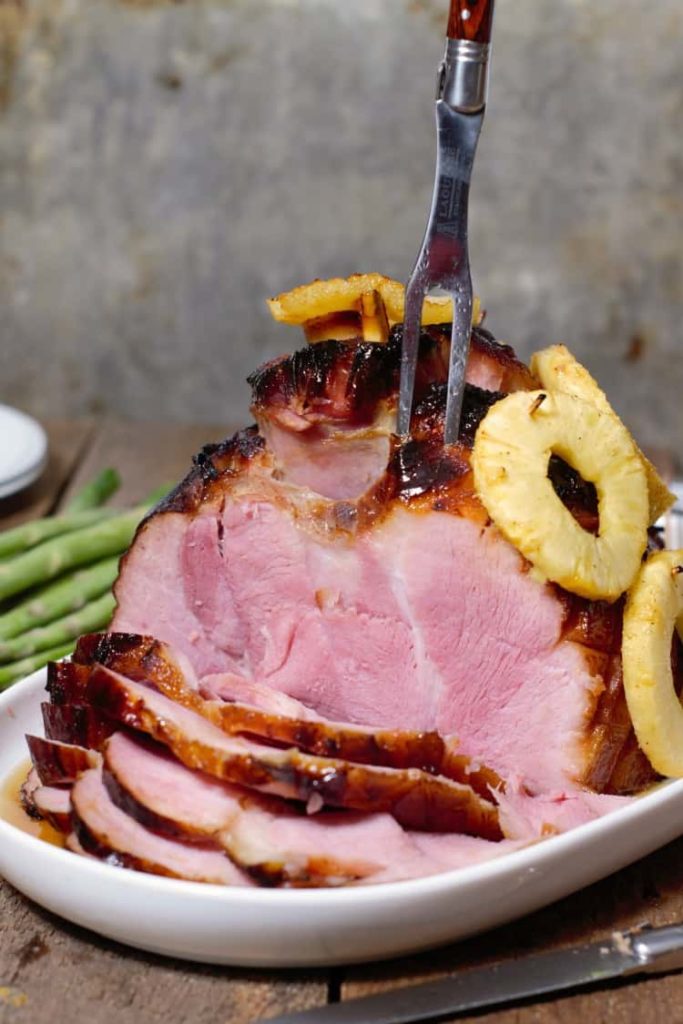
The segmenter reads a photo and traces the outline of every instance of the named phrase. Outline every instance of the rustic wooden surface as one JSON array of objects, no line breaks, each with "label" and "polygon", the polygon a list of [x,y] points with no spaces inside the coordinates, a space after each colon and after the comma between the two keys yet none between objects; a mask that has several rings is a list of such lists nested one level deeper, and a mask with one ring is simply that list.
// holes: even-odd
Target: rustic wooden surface
[{"label": "rustic wooden surface", "polygon": [[[77,1019],[93,1024],[111,1024],[130,1021],[142,1024],[250,1024],[265,1017],[443,975],[451,970],[539,950],[600,938],[647,921],[656,925],[683,921],[683,839],[606,880],[518,922],[447,948],[392,962],[326,971],[263,971],[195,965],[132,950],[67,923],[40,909],[0,880],[0,1024],[44,1024]],[[191,456],[201,445],[229,433],[229,424],[212,427],[106,422],[50,424],[52,463],[43,481],[23,498],[0,504],[0,525],[59,506],[84,481],[105,465],[115,465],[124,478],[117,502],[134,501],[163,483],[175,481],[187,470]],[[683,1020],[683,974],[616,985],[600,990],[463,1018],[481,1024],[675,1024]]]}]

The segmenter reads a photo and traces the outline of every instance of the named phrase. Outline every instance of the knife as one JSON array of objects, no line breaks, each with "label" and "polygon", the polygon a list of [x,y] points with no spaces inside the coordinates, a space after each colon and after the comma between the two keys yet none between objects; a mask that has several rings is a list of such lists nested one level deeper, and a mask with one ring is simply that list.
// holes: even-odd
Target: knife
[{"label": "knife", "polygon": [[629,932],[615,932],[609,939],[555,951],[535,954],[458,972],[443,979],[269,1019],[265,1024],[411,1024],[415,1022],[435,1021],[473,1011],[530,998],[590,986],[598,986],[611,980],[645,974],[667,973],[683,969],[683,926],[651,928],[647,925]]},{"label": "knife", "polygon": [[472,289],[468,251],[468,203],[471,174],[486,105],[490,42],[494,0],[451,0],[445,55],[438,71],[435,110],[437,133],[437,159],[431,207],[423,242],[410,278],[406,286],[397,431],[403,437],[409,437],[416,368],[418,356],[423,302],[428,293],[438,287],[450,293],[453,299],[453,314],[444,435],[444,444],[457,442],[472,321]]}]

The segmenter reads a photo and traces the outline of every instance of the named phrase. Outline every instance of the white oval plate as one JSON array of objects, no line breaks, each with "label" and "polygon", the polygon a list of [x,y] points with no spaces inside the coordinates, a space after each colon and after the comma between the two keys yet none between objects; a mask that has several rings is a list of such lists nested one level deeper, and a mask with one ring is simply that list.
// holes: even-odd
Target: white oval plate
[{"label": "white oval plate", "polygon": [[[117,868],[75,855],[37,839],[0,819],[0,874],[32,900],[72,922],[126,944],[157,953],[206,962],[259,967],[326,965],[381,959],[414,952],[470,935],[522,916],[602,878],[677,837],[683,830],[683,780],[664,784],[628,806],[570,832],[480,865],[413,881],[345,889],[311,890],[240,889],[178,881]],[[27,756],[24,733],[42,731],[39,707],[45,682],[44,669],[0,695],[0,784]]]},{"label": "white oval plate", "polygon": [[0,498],[6,497],[21,490],[37,479],[46,465],[48,444],[44,430],[36,420],[14,408],[0,404]]}]

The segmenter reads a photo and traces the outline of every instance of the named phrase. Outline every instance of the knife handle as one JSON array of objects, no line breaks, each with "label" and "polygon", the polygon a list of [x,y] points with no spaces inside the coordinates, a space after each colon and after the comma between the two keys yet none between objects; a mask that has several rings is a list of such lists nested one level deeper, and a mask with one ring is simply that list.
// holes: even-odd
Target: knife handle
[{"label": "knife handle", "polygon": [[486,44],[490,43],[493,16],[494,0],[451,0],[447,33],[448,39],[464,40]]}]

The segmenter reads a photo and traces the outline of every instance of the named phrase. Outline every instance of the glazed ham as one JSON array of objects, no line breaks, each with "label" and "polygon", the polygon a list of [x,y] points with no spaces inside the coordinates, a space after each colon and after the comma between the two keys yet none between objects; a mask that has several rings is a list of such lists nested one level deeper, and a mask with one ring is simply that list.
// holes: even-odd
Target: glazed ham
[{"label": "glazed ham", "polygon": [[[411,439],[403,442],[393,434],[402,336],[397,326],[386,344],[328,341],[268,364],[251,377],[257,425],[199,453],[192,472],[143,523],[123,563],[115,590],[118,606],[111,633],[82,637],[71,661],[49,666],[44,738],[28,738],[35,769],[23,789],[26,807],[63,829],[69,849],[138,870],[228,885],[324,886],[394,881],[472,864],[600,816],[655,778],[634,737],[623,692],[620,658],[622,603],[588,602],[540,580],[491,522],[474,489],[469,457],[478,424],[504,393],[537,386],[530,371],[480,327],[473,331],[459,442],[445,453],[442,440],[449,330],[430,327],[421,338]],[[558,496],[586,530],[598,531],[596,490],[554,456],[548,472]]]},{"label": "glazed ham", "polygon": [[[399,355],[398,331],[387,346],[327,341],[266,366],[251,378],[258,425],[198,455],[194,470],[141,527],[117,580],[115,630],[152,634],[184,654],[198,678],[270,690],[303,703],[326,719],[379,729],[414,729],[459,737],[459,751],[535,795],[586,786],[598,791],[631,792],[650,773],[642,755],[624,772],[619,760],[631,736],[619,679],[621,606],[585,601],[537,580],[524,560],[491,523],[474,490],[469,461],[476,426],[504,389],[533,388],[533,377],[511,352],[478,329],[474,335],[465,397],[459,444],[446,456],[441,442],[446,374],[443,332],[434,328],[422,338],[412,439],[402,444],[390,431],[396,401]],[[551,468],[557,492],[587,528],[596,522],[595,493],[556,459]],[[374,445],[372,473],[363,454]]]}]

